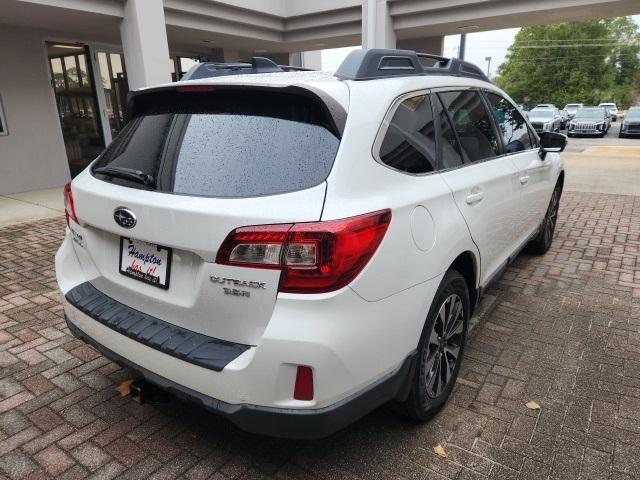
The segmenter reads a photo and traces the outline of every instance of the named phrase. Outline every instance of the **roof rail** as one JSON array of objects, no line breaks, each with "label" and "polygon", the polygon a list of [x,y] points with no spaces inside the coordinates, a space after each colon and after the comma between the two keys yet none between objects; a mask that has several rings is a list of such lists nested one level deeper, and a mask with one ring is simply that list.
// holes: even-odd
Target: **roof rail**
[{"label": "roof rail", "polygon": [[[449,58],[438,55],[425,53],[417,53],[411,50],[385,49],[364,49],[351,51],[334,74],[340,79],[357,80],[371,80],[375,79],[402,76],[447,75],[473,78],[489,82],[490,81],[481,69],[469,62],[455,58]],[[435,61],[434,66],[423,66],[419,58],[427,58]]]},{"label": "roof rail", "polygon": [[270,59],[263,57],[252,57],[251,62],[220,63],[222,62],[206,62],[198,63],[189,69],[180,80],[191,80],[224,76],[249,74],[268,73],[291,71],[305,71],[310,70],[305,68],[286,65],[278,65]]}]

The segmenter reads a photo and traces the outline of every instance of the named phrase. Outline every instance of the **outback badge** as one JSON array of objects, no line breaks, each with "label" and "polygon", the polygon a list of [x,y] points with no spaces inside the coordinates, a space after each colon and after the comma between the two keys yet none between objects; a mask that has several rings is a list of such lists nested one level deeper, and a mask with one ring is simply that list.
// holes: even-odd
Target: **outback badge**
[{"label": "outback badge", "polygon": [[242,287],[256,289],[266,289],[266,283],[264,282],[240,280],[238,279],[214,276],[213,275],[209,277],[211,282],[219,284],[223,286],[223,291],[225,295],[230,295],[234,296],[250,298],[250,291],[231,287]]}]

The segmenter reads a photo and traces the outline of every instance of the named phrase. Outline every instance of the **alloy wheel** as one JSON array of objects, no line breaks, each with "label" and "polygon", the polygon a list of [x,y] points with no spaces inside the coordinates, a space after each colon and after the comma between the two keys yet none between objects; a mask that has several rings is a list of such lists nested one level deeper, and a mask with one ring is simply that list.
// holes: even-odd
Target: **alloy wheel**
[{"label": "alloy wheel", "polygon": [[436,398],[443,392],[453,377],[459,358],[464,337],[463,333],[464,325],[464,310],[461,298],[456,294],[450,294],[441,305],[433,325],[428,341],[424,358],[424,371],[426,376],[425,381],[427,395],[431,398]]}]

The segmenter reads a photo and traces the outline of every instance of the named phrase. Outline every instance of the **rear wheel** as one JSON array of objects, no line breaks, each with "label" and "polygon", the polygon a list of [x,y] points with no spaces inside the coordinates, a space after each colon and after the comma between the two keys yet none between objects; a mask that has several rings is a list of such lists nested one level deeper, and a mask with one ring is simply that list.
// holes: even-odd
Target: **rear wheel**
[{"label": "rear wheel", "polygon": [[465,279],[460,273],[454,270],[448,270],[436,294],[427,318],[418,347],[418,364],[411,381],[410,393],[405,401],[400,405],[401,410],[412,419],[424,421],[435,415],[445,404],[450,395],[458,375],[465,345],[467,328],[470,309],[469,293]]},{"label": "rear wheel", "polygon": [[527,245],[527,252],[535,254],[543,254],[548,251],[552,243],[558,216],[559,204],[561,193],[561,188],[560,184],[556,184],[553,192],[544,218],[540,226],[538,235]]}]

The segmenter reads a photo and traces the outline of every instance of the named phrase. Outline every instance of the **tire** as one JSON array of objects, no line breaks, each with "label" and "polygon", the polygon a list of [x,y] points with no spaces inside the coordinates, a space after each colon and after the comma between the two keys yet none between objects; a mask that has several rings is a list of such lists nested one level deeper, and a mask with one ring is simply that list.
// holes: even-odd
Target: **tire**
[{"label": "tire", "polygon": [[553,192],[544,218],[539,228],[539,231],[536,237],[527,244],[526,249],[528,253],[539,255],[546,253],[549,249],[552,243],[558,216],[559,203],[562,191],[559,182],[555,187]]},{"label": "tire", "polygon": [[[411,379],[410,391],[406,400],[398,404],[399,409],[403,414],[416,421],[425,421],[437,414],[447,401],[456,382],[464,352],[470,309],[469,291],[464,277],[456,270],[449,270],[445,275],[437,291],[428,314],[418,346],[418,359],[414,374]],[[448,336],[441,335],[447,328],[447,323],[450,327]]]}]

